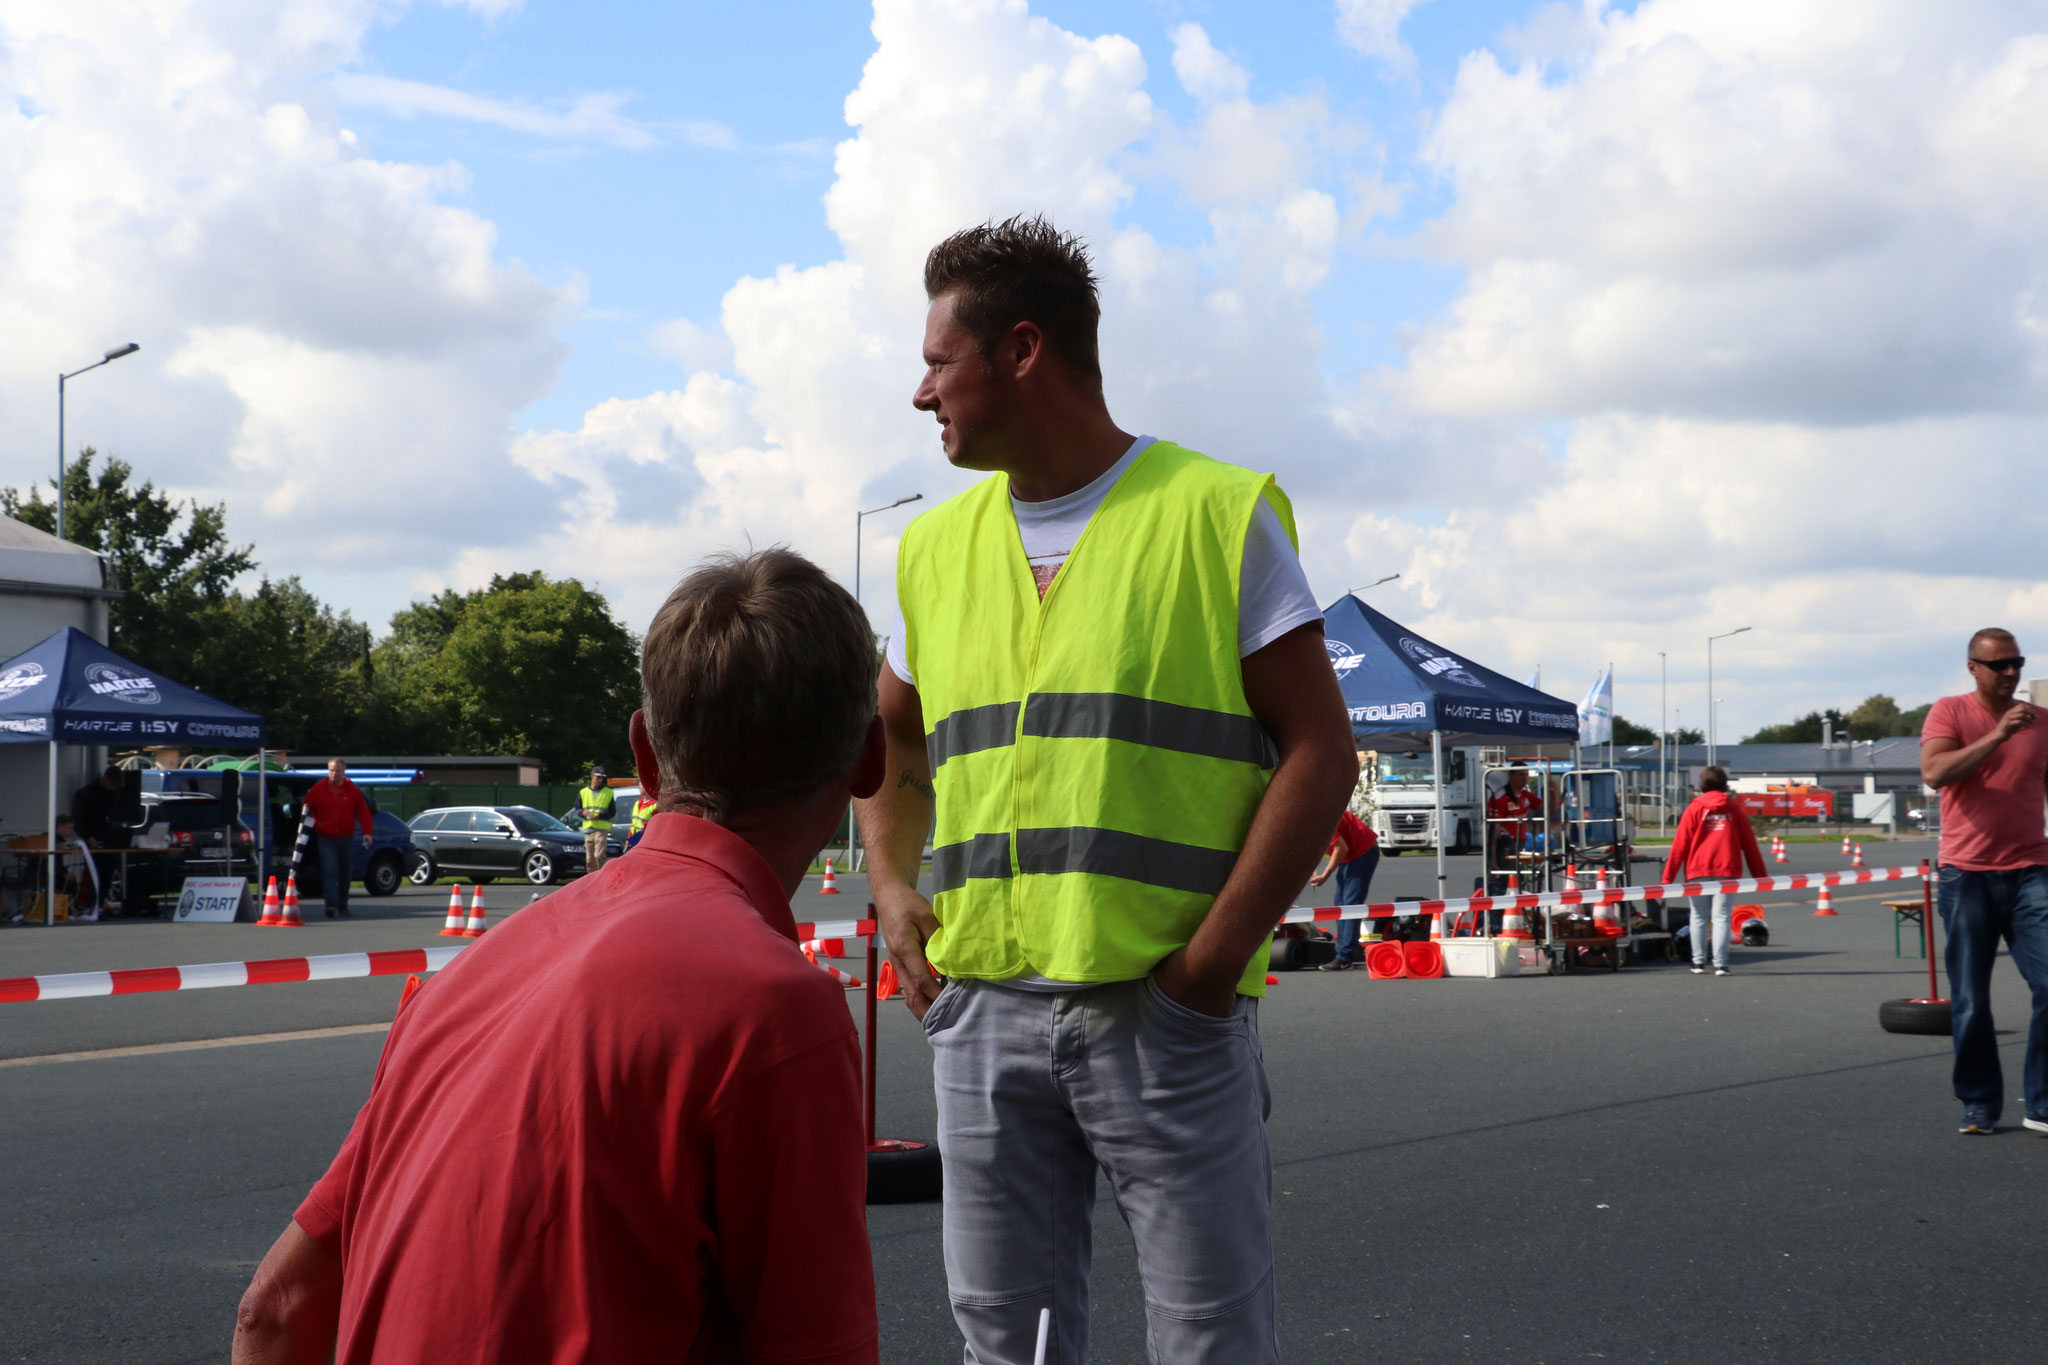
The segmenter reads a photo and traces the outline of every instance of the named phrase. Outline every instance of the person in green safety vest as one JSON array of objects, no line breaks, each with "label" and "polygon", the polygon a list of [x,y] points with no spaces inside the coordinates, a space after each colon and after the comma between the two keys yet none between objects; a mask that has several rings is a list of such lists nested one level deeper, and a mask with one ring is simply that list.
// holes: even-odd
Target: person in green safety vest
[{"label": "person in green safety vest", "polygon": [[[910,523],[901,538],[896,581],[904,628],[892,637],[878,683],[890,778],[858,807],[877,918],[907,999],[932,1045],[944,1179],[944,1251],[954,1314],[972,1360],[1028,1360],[1042,1307],[1052,1311],[1050,1360],[1085,1356],[1094,1170],[1104,1168],[1136,1245],[1151,1359],[1263,1365],[1277,1360],[1271,1174],[1257,1016],[1273,928],[1303,886],[1349,798],[1358,772],[1352,730],[1297,552],[1291,506],[1271,477],[1118,429],[1103,401],[1094,274],[1082,243],[1037,217],[966,229],[934,247],[924,266],[929,307],[915,407],[934,415],[949,463],[993,475]],[[917,891],[926,830],[932,830],[931,900]]]},{"label": "person in green safety vest", "polygon": [[657,809],[657,802],[653,797],[643,794],[635,802],[631,812],[628,837],[625,846],[626,851],[630,851],[640,840],[648,821]]},{"label": "person in green safety vest", "polygon": [[608,856],[608,839],[615,815],[616,801],[609,785],[607,772],[602,765],[593,765],[588,783],[578,794],[586,859],[586,872],[594,873],[602,867]]}]

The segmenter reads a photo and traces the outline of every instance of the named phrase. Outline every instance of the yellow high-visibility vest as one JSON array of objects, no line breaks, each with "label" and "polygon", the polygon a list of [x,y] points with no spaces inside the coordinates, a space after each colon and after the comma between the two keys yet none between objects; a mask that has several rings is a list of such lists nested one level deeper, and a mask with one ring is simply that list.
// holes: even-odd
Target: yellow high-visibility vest
[{"label": "yellow high-visibility vest", "polygon": [[584,833],[595,830],[608,831],[612,828],[615,807],[615,798],[608,786],[600,789],[586,787],[580,790],[579,797]]},{"label": "yellow high-visibility vest", "polygon": [[[1240,570],[1251,518],[1263,498],[1295,537],[1291,507],[1270,476],[1230,466],[1169,443],[1153,443],[1108,493],[1041,600],[1014,521],[1007,476],[994,476],[912,522],[902,538],[897,570],[907,658],[920,697],[936,796],[933,906],[940,925],[926,953],[943,974],[998,981],[1030,972],[1079,983],[1139,977],[1190,938],[1230,874],[1276,758],[1244,695],[1237,629]],[[1267,952],[1261,948],[1239,982],[1241,994],[1263,995]]]}]

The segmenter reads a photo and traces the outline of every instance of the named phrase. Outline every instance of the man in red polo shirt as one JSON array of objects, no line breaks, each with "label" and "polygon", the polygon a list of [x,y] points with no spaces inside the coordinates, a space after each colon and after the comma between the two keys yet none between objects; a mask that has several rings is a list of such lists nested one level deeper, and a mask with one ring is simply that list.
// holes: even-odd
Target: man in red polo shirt
[{"label": "man in red polo shirt", "polygon": [[367,1101],[337,1156],[258,1269],[238,1314],[234,1361],[451,1362],[804,1362],[808,1365],[872,1365],[878,1358],[857,1047],[841,988],[800,956],[788,900],[851,799],[877,789],[884,750],[875,710],[873,638],[853,598],[798,555],[776,550],[713,560],[677,587],[646,634],[642,666],[645,703],[631,730],[642,785],[659,803],[636,854],[498,924],[400,1008]]}]

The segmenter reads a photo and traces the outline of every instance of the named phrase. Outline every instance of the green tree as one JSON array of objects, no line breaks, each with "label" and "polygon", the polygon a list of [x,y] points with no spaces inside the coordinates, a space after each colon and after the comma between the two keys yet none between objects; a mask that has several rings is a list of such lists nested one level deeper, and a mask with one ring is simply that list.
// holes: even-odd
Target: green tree
[{"label": "green tree", "polygon": [[495,577],[488,588],[468,594],[445,592],[394,616],[390,637],[375,651],[378,671],[393,681],[399,725],[408,733],[432,737],[437,752],[525,753],[539,759],[551,780],[571,779],[596,760],[620,772],[632,770],[626,724],[639,701],[638,640],[611,615],[606,600],[574,579],[554,580],[534,572]]},{"label": "green tree", "polygon": [[1704,732],[1696,728],[1675,727],[1672,731],[1672,742],[1674,746],[1683,745],[1699,745],[1705,742]]},{"label": "green tree", "polygon": [[183,680],[205,692],[264,715],[273,747],[310,752],[371,752],[381,750],[388,737],[377,733],[366,703],[372,679],[369,630],[345,612],[337,614],[313,595],[295,576],[277,581],[263,580],[252,595],[235,595],[203,615],[190,671]]},{"label": "green tree", "polygon": [[1613,719],[1613,742],[1618,745],[1652,745],[1657,743],[1657,733],[1649,727],[1638,724],[1617,714]]},{"label": "green tree", "polygon": [[[225,535],[225,506],[175,502],[149,482],[131,486],[132,467],[113,456],[100,465],[95,449],[86,446],[64,471],[67,540],[102,553],[111,561],[125,594],[110,604],[110,645],[136,661],[181,681],[188,679],[202,635],[201,619],[230,600],[234,581],[255,567],[251,546],[233,546]],[[0,489],[0,512],[46,532],[55,533],[55,503],[44,499],[41,486],[26,490]]]},{"label": "green tree", "polygon": [[1824,736],[1824,722],[1832,722],[1833,733],[1837,739],[1848,738],[1847,719],[1839,710],[1831,708],[1824,712],[1811,712],[1791,722],[1764,727],[1742,742],[1749,743],[1820,743]]}]

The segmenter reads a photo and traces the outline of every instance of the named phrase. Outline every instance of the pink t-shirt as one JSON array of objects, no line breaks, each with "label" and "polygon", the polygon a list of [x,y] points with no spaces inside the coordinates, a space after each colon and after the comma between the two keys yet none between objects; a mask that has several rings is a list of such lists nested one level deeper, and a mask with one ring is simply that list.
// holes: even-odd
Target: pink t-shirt
[{"label": "pink t-shirt", "polygon": [[[2048,777],[2048,719],[2040,719],[2005,742],[1969,777],[1941,788],[1941,863],[1969,870],[2008,870],[2048,864],[2048,795],[2043,783]],[[1990,732],[1998,722],[1973,693],[1939,699],[1932,706],[1920,739],[1952,738],[1965,748]]]}]

